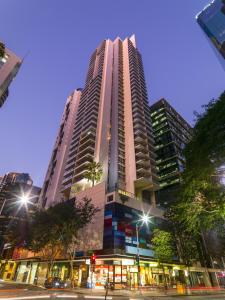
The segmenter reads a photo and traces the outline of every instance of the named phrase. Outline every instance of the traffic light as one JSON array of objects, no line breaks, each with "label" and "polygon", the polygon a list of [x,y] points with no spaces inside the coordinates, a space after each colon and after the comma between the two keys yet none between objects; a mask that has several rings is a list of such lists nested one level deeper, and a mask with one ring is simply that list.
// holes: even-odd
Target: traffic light
[{"label": "traffic light", "polygon": [[93,253],[91,256],[90,261],[91,265],[95,265],[96,261],[96,255]]}]

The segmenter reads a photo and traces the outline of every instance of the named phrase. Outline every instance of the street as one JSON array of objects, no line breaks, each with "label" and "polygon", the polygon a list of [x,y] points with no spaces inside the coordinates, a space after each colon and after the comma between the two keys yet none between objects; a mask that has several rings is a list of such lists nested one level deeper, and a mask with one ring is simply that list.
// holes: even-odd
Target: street
[{"label": "street", "polygon": [[162,295],[158,296],[152,295],[143,295],[138,292],[118,291],[108,295],[106,299],[103,290],[96,291],[96,290],[90,291],[92,290],[77,289],[76,291],[66,290],[47,290],[41,287],[34,286],[25,284],[8,283],[1,281],[0,284],[0,299],[15,300],[50,299],[59,299],[63,300],[68,299],[102,299],[113,300],[111,299],[120,300],[137,300],[146,299],[150,300],[163,299],[167,300],[178,299],[188,300],[190,299],[194,300],[203,299],[209,299],[214,300],[221,299],[225,299],[225,293],[221,294],[192,296],[168,296]]}]

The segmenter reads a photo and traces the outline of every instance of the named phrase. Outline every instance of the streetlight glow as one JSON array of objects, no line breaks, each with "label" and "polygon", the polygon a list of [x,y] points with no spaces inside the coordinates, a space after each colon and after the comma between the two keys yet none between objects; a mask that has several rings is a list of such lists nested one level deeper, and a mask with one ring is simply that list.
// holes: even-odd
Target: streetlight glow
[{"label": "streetlight glow", "polygon": [[25,194],[23,194],[23,195],[19,197],[20,202],[23,204],[27,204],[29,200],[29,196]]},{"label": "streetlight glow", "polygon": [[142,221],[142,224],[144,224],[148,225],[151,221],[151,218],[153,217],[151,217],[147,214],[142,213],[144,214],[141,216],[139,221]]}]

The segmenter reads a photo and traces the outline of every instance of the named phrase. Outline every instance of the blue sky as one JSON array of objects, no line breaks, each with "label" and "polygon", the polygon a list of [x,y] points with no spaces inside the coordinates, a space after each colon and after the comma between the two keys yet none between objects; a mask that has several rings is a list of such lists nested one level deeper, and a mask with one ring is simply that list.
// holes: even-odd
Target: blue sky
[{"label": "blue sky", "polygon": [[193,123],[193,110],[200,111],[201,105],[206,103],[214,97],[219,96],[225,88],[225,74],[208,42],[196,22],[195,16],[210,0],[116,0],[112,1],[102,0],[1,0],[0,21],[0,40],[4,41],[6,45],[21,57],[26,56],[24,63],[17,77],[10,88],[10,95],[6,103],[0,110],[1,143],[0,150],[0,174],[12,171],[29,172],[37,185],[42,185],[59,125],[61,116],[67,96],[76,88],[83,86],[90,56],[97,45],[105,38],[125,37],[135,33],[138,47],[142,52],[150,104],[164,96],[190,123]]}]

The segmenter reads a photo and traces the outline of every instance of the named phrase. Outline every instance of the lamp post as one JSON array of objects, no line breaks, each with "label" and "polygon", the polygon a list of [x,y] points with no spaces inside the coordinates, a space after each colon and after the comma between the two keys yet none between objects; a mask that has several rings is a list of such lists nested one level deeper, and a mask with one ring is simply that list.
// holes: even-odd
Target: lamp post
[{"label": "lamp post", "polygon": [[[18,197],[18,202],[24,205],[26,205],[29,201],[29,196],[25,194],[22,194],[22,195]],[[7,201],[12,200],[10,199],[5,198],[1,207],[0,211],[0,215],[1,217],[4,208]]]},{"label": "lamp post", "polygon": [[139,234],[140,226],[141,228],[144,224],[147,225],[151,222],[151,217],[147,214],[143,214],[140,218],[136,223],[136,231],[137,247],[137,253],[136,258],[138,269],[138,290],[140,286],[140,255],[139,238]]}]

